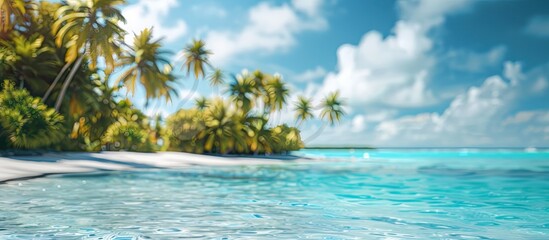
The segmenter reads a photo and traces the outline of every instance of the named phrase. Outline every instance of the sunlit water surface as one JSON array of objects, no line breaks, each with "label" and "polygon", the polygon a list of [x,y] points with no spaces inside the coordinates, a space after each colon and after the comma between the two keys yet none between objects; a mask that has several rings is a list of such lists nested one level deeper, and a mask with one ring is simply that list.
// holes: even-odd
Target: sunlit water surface
[{"label": "sunlit water surface", "polygon": [[474,239],[549,239],[549,152],[529,152],[510,150],[380,150],[376,151],[322,150],[306,150],[296,154],[323,159],[319,161],[268,166],[224,167],[196,167],[180,170],[148,170],[129,172],[110,172],[82,175],[60,175],[25,181],[15,181],[0,186],[0,239],[173,239],[177,237],[216,239]]}]

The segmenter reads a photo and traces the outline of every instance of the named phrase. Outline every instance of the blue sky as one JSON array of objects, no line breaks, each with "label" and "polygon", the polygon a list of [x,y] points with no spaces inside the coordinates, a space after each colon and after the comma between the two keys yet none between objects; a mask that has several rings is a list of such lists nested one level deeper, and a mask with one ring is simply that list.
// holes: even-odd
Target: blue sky
[{"label": "blue sky", "polygon": [[[163,37],[165,46],[174,52],[174,64],[178,69],[177,53],[193,38],[202,38],[213,52],[212,63],[228,73],[237,73],[244,69],[260,69],[266,72],[282,74],[293,90],[294,96],[305,95],[318,101],[328,92],[339,90],[348,105],[348,114],[340,125],[324,129],[323,135],[306,144],[368,145],[391,147],[492,147],[499,146],[512,147],[549,146],[549,1],[539,0],[476,1],[472,0],[412,0],[408,1],[370,0],[294,0],[280,1],[139,0],[130,2],[122,10],[128,22],[125,28],[131,32],[153,25],[156,37]],[[158,111],[166,115],[176,110],[175,104],[154,104],[145,110],[150,114]],[[193,80],[180,73],[181,97],[187,96]],[[306,138],[323,124],[317,120],[304,125],[302,134]],[[212,91],[205,80],[196,95],[210,96]],[[285,111],[279,121],[293,123],[293,114]],[[132,99],[138,105],[143,106],[142,93],[138,92]]]}]

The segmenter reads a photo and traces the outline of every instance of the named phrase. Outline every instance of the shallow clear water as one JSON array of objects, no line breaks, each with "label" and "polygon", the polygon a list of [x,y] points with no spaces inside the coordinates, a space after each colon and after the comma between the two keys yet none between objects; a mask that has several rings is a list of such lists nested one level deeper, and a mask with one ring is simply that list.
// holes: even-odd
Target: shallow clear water
[{"label": "shallow clear water", "polygon": [[0,239],[149,239],[171,239],[178,237],[217,239],[496,239],[549,239],[549,152],[528,152],[504,150],[477,151],[471,150],[383,150],[374,151],[307,150],[296,154],[322,158],[322,161],[265,166],[204,168],[200,167],[181,170],[150,170],[130,172],[112,172],[82,175],[61,175],[0,185]]}]

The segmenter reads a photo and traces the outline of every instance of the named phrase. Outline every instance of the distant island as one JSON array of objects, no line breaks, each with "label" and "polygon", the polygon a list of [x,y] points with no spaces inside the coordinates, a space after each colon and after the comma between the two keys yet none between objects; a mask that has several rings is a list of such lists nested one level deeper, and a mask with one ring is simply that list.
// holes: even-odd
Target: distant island
[{"label": "distant island", "polygon": [[373,149],[371,150],[376,149],[375,147],[367,146],[338,146],[320,145],[314,145],[312,146],[305,146],[304,149]]}]

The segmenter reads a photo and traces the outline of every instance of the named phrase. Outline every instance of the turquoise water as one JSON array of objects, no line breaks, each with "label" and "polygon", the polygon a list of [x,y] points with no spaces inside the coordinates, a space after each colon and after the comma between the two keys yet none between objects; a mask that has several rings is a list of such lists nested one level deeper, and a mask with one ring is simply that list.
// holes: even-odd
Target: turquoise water
[{"label": "turquoise water", "polygon": [[515,150],[471,150],[380,150],[374,151],[350,150],[305,150],[295,154],[322,159],[303,163],[288,162],[282,165],[208,168],[197,167],[181,170],[149,170],[126,172],[108,172],[80,175],[60,175],[31,180],[10,182],[0,186],[0,239],[173,239],[179,237],[203,239],[531,239],[549,239],[549,152],[527,152]]}]

